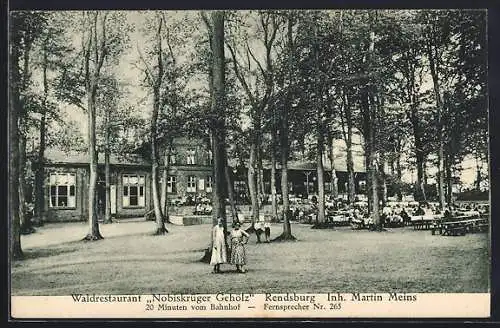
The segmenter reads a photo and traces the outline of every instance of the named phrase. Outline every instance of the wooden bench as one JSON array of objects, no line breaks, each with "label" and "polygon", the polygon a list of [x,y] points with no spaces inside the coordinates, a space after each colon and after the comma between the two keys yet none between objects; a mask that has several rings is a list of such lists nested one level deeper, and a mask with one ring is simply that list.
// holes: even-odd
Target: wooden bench
[{"label": "wooden bench", "polygon": [[435,236],[436,231],[439,231],[440,236],[443,232],[443,228],[441,224],[437,223],[433,225],[432,225],[430,229],[433,236],[434,234]]},{"label": "wooden bench", "polygon": [[352,229],[355,230],[360,230],[365,228],[364,224],[362,222],[352,221],[350,224]]},{"label": "wooden bench", "polygon": [[455,225],[451,226],[445,226],[443,229],[442,235],[453,236],[464,236],[466,233],[467,228],[465,225],[461,225],[453,226]]},{"label": "wooden bench", "polygon": [[433,221],[428,220],[425,220],[421,221],[417,221],[413,223],[414,230],[427,230],[431,229],[434,223],[433,222]]},{"label": "wooden bench", "polygon": [[473,226],[473,232],[488,232],[489,230],[489,224],[487,223],[482,223]]}]

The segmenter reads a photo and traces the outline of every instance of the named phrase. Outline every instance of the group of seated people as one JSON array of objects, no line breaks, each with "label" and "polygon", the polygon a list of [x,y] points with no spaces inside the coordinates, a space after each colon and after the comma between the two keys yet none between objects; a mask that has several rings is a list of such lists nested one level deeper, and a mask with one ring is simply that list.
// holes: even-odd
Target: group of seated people
[{"label": "group of seated people", "polygon": [[210,203],[206,202],[200,202],[195,205],[195,206],[193,214],[198,215],[210,215],[212,212],[212,207]]},{"label": "group of seated people", "polygon": [[[445,220],[451,219],[463,215],[476,216],[482,214],[488,210],[487,206],[481,207],[477,204],[451,204],[441,211],[438,205],[428,202],[412,202],[408,203],[394,202],[390,202],[382,207],[380,213],[380,219],[383,227],[400,227],[410,225],[413,217],[419,216],[424,217],[439,217]],[[329,222],[341,216],[345,217],[352,226],[365,228],[373,225],[373,220],[368,213],[367,204],[356,204],[350,205],[346,201],[340,200],[330,205],[325,208],[326,221]],[[293,220],[306,223],[314,223],[318,210],[317,204],[313,202],[309,204],[301,204],[301,206],[293,206],[289,213],[289,217]]]}]

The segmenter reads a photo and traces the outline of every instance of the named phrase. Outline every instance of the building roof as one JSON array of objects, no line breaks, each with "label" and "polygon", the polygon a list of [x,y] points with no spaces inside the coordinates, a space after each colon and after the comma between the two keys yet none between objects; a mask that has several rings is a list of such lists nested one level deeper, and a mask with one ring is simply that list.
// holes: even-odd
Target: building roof
[{"label": "building roof", "polygon": [[[47,163],[58,164],[89,164],[89,159],[88,152],[83,152],[71,151],[67,152],[56,149],[47,149],[45,152],[45,158]],[[136,166],[149,166],[151,165],[150,161],[137,154],[111,154],[110,159],[110,165]],[[317,166],[316,161],[308,160],[290,160],[287,167],[291,170],[298,170],[311,171],[316,170]],[[366,172],[363,158],[354,156],[354,172]],[[336,171],[347,172],[347,167],[345,158],[337,158],[334,163]],[[329,171],[331,169],[330,160],[326,158],[323,162],[325,171]],[[264,169],[270,169],[271,167],[270,161],[264,159],[263,164]],[[98,160],[98,164],[104,164],[104,154],[100,153]],[[233,159],[229,159],[229,165],[233,167],[237,165],[237,161]],[[278,163],[277,167],[279,170],[282,166]]]},{"label": "building roof", "polygon": [[[47,163],[58,164],[89,164],[89,156],[88,152],[82,152],[72,151],[66,152],[61,150],[53,149],[47,149],[45,152],[45,158]],[[111,154],[110,159],[110,164],[113,165],[141,166],[150,166],[151,164],[145,159],[141,156],[136,154]],[[104,155],[102,152],[98,157],[98,164],[104,164]]]},{"label": "building roof", "polygon": [[[317,165],[316,161],[308,160],[288,160],[288,169],[291,170],[310,171],[314,171],[317,169]],[[353,158],[354,166],[354,172],[359,172],[363,173],[366,172],[363,157],[358,156]],[[334,166],[337,171],[342,172],[347,172],[347,166],[345,158],[337,158],[334,162]],[[325,172],[331,170],[330,160],[328,159],[323,161],[324,168]],[[267,160],[263,160],[263,169],[271,169],[271,163]],[[234,166],[238,164],[236,160],[229,160],[229,165]],[[281,165],[277,163],[277,169],[281,169]],[[248,162],[246,160],[245,164],[246,166]]]},{"label": "building roof", "polygon": [[[292,160],[288,162],[288,168],[292,170],[317,170],[317,165],[316,161],[306,160]],[[353,159],[354,168],[354,172],[366,172],[365,167],[363,159]],[[334,163],[335,170],[342,172],[347,172],[347,166],[346,161],[341,159],[337,159]],[[330,160],[324,160],[323,162],[324,170],[327,171],[331,170]],[[269,169],[272,165],[268,162],[263,164],[264,168]],[[278,168],[282,168],[280,164],[278,164]]]},{"label": "building roof", "polygon": [[[292,161],[288,164],[290,169],[303,170],[316,170],[317,166],[316,161]],[[366,172],[363,158],[356,158],[356,156],[353,160],[354,172]],[[334,166],[335,170],[342,172],[347,172],[347,164],[345,159],[341,159],[337,158],[334,162]],[[327,171],[331,170],[331,163],[329,159],[323,161],[324,170]]]}]

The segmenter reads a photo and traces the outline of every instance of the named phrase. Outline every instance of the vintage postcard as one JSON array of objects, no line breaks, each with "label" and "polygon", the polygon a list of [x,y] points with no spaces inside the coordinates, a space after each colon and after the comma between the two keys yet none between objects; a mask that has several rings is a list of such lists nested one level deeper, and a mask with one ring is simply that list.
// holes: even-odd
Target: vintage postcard
[{"label": "vintage postcard", "polygon": [[490,317],[490,180],[488,114],[487,10],[433,10],[332,9],[326,10],[290,10],[10,11],[9,16],[9,190],[10,320],[78,318],[486,318]]}]

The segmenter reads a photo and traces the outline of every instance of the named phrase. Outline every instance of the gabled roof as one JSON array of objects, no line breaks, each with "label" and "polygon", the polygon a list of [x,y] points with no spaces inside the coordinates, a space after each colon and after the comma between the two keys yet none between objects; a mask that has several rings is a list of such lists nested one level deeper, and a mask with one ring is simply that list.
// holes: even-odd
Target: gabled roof
[{"label": "gabled roof", "polygon": [[[45,152],[45,158],[47,163],[58,164],[89,164],[89,156],[88,152],[82,152],[72,151],[66,152],[61,150],[55,149],[47,149]],[[111,154],[110,159],[110,164],[113,165],[136,166],[151,166],[150,162],[139,155],[135,154]],[[100,153],[98,157],[98,164],[104,164],[104,154]]]}]

